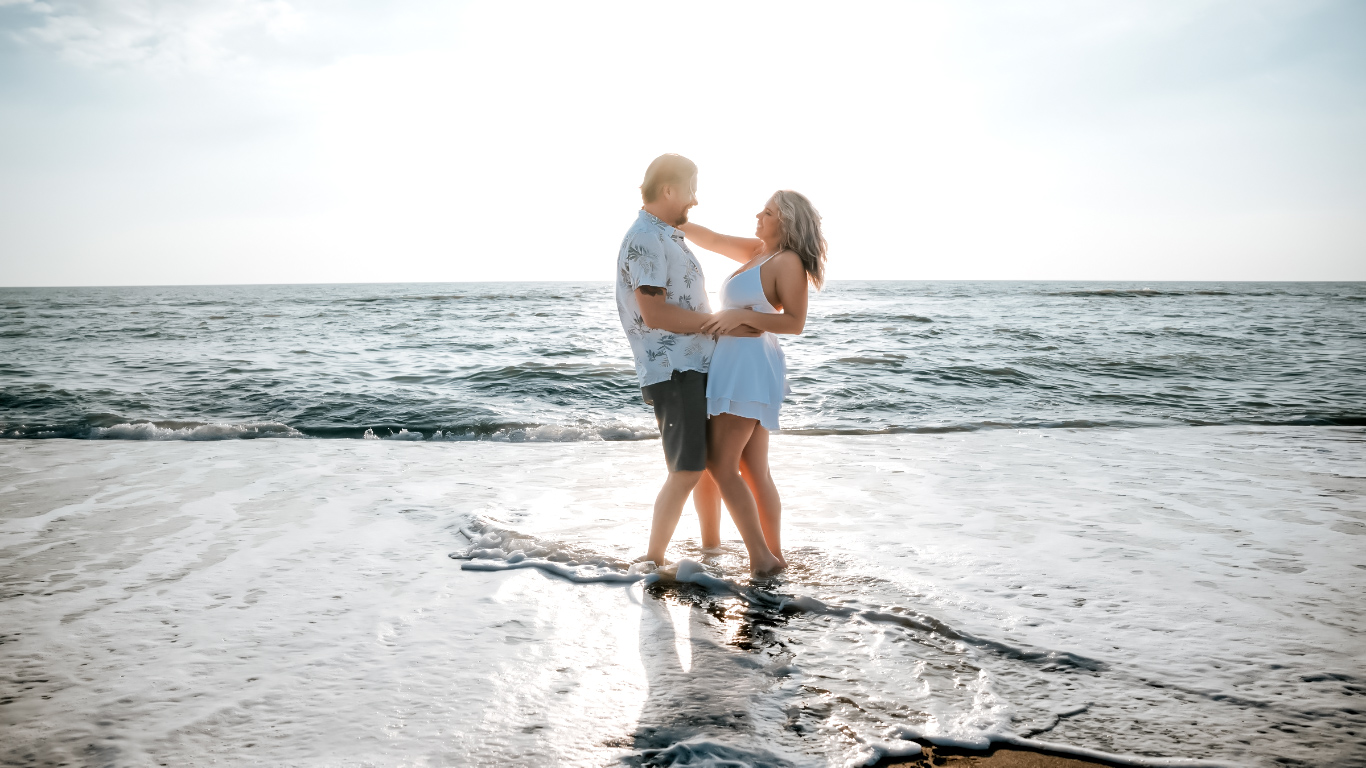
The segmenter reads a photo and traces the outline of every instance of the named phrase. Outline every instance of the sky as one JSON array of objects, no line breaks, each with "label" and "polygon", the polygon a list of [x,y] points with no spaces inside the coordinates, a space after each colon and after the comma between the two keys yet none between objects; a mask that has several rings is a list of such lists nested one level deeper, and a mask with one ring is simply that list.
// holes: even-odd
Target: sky
[{"label": "sky", "polygon": [[[731,234],[752,234],[755,214],[776,188],[805,193],[824,216],[831,279],[1366,280],[1366,4],[1357,0],[1038,0],[1031,2],[498,2],[311,0],[0,0],[0,286],[547,280],[611,280],[622,235],[635,217],[644,167],[661,152],[683,153],[700,165],[697,222]],[[725,260],[707,255],[703,267],[719,282]]]}]

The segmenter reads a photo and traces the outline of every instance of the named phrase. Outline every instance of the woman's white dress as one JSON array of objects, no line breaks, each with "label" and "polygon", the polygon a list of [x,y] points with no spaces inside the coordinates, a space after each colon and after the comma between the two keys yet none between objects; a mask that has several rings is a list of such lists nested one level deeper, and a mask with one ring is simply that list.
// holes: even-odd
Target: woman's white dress
[{"label": "woman's white dress", "polygon": [[[785,357],[775,334],[766,332],[757,337],[722,336],[717,342],[709,369],[707,384],[708,414],[712,416],[724,412],[758,420],[765,429],[776,432],[779,428],[779,414],[783,398],[791,392],[786,383]],[[745,309],[774,314],[779,313],[768,302],[763,290],[759,271],[766,259],[760,264],[727,278],[721,285],[720,298],[723,309]]]}]

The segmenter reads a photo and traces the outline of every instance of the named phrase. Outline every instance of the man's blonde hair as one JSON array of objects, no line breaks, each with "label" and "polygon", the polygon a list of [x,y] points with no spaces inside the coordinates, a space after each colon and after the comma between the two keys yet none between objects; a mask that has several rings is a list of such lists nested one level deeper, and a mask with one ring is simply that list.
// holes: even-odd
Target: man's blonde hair
[{"label": "man's blonde hair", "polygon": [[698,172],[697,166],[690,160],[678,154],[668,153],[658,157],[648,166],[640,189],[644,203],[652,203],[657,199],[664,185],[687,184]]}]

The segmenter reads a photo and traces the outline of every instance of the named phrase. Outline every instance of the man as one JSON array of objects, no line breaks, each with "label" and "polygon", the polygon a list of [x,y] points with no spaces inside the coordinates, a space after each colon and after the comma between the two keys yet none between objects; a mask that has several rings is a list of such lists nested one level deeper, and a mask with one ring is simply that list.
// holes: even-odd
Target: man
[{"label": "man", "polygon": [[[631,346],[638,378],[645,399],[655,410],[669,474],[656,499],[646,559],[661,567],[666,564],[665,553],[689,495],[704,477],[706,462],[706,377],[715,341],[700,329],[711,316],[701,266],[685,243],[683,233],[675,228],[687,222],[688,211],[696,205],[697,166],[678,154],[665,154],[655,159],[647,169],[641,191],[644,205],[623,240],[619,254],[616,298],[621,321]],[[701,517],[704,547],[719,546],[719,495],[709,478],[698,490],[697,508]],[[757,333],[746,327],[741,334]]]}]

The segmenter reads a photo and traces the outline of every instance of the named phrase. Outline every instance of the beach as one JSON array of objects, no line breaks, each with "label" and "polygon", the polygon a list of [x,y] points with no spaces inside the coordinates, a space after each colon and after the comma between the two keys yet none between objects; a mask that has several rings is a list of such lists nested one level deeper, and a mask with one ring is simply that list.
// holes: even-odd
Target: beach
[{"label": "beach", "polygon": [[622,563],[639,554],[661,470],[655,441],[518,444],[365,440],[0,441],[4,511],[0,526],[4,764],[547,765],[673,764],[848,765],[915,757],[921,746],[1039,748],[1150,765],[1363,765],[1366,721],[1358,708],[1366,665],[1360,596],[1366,589],[1366,432],[1356,427],[1242,427],[996,431],[942,434],[774,437],[772,464],[783,498],[790,572],[773,584],[749,584],[735,530],[725,524],[726,554],[707,559],[698,549],[695,517],[688,511],[670,554],[701,565],[693,581],[628,579]]},{"label": "beach", "polygon": [[[63,2],[0,0],[0,647],[0,768],[1087,768],[1366,768],[1366,2],[690,3]],[[790,104],[796,119],[733,118]],[[716,545],[714,490],[730,501]]]}]

